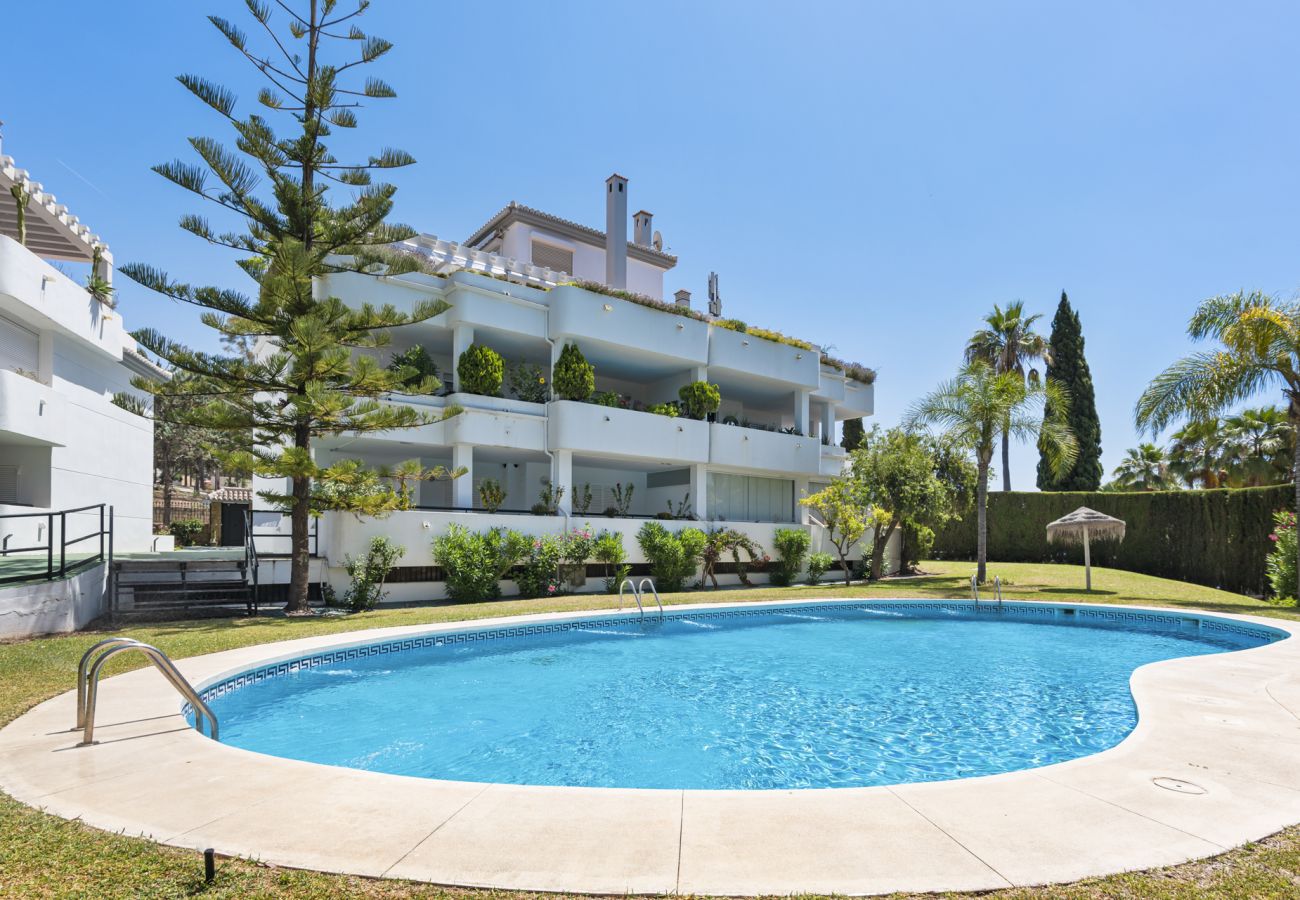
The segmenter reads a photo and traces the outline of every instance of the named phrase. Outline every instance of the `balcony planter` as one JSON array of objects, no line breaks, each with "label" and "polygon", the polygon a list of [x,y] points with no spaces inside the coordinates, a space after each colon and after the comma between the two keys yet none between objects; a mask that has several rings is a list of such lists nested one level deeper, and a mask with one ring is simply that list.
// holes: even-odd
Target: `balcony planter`
[{"label": "balcony planter", "polygon": [[634,348],[643,352],[669,358],[684,365],[704,365],[708,360],[709,327],[701,321],[568,285],[558,287],[549,292],[550,312],[550,337],[555,340],[567,338],[589,339],[624,348]]},{"label": "balcony planter", "polygon": [[548,432],[550,448],[663,461],[682,464],[707,462],[709,458],[709,424],[704,422],[573,401],[554,401],[548,405]]},{"label": "balcony planter", "polygon": [[755,375],[805,388],[814,389],[820,385],[820,356],[817,350],[806,350],[716,326],[710,326],[709,363],[710,368],[724,369],[747,375]]},{"label": "balcony planter", "polygon": [[718,465],[769,472],[816,474],[821,472],[821,444],[817,438],[779,433],[744,427],[719,424],[711,424],[710,429],[710,462]]}]

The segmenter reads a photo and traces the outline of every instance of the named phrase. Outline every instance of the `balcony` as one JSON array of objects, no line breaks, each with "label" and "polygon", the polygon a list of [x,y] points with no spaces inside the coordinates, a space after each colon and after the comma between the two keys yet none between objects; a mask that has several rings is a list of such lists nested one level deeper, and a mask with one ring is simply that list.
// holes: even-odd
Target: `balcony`
[{"label": "balcony", "polygon": [[800,387],[814,389],[820,385],[820,354],[815,350],[807,350],[711,325],[708,367],[749,375],[754,375]]},{"label": "balcony", "polygon": [[548,404],[549,445],[552,450],[559,449],[602,455],[657,460],[682,464],[709,462],[709,425],[705,422],[573,401],[556,401]]},{"label": "balcony", "polygon": [[710,463],[721,466],[784,473],[821,474],[821,445],[816,438],[715,423],[710,425]]},{"label": "balcony", "polygon": [[847,452],[844,448],[837,445],[820,445],[820,475],[835,477],[841,474],[847,457]]},{"label": "balcony", "polygon": [[442,397],[395,397],[385,402],[410,406],[431,416],[441,416],[448,406],[461,406],[464,411],[448,419],[412,428],[374,433],[370,438],[420,446],[447,446],[457,444],[503,447],[542,452],[546,449],[546,406],[511,399],[460,393]]},{"label": "balcony", "polygon": [[65,424],[70,424],[66,400],[50,387],[10,369],[2,369],[0,373],[0,435],[13,435],[25,441],[54,446],[64,446],[63,431]]},{"label": "balcony", "polygon": [[709,358],[709,326],[700,321],[613,297],[595,293],[573,286],[560,286],[550,292],[550,336],[554,339],[572,338],[593,340],[641,354],[669,359],[685,367],[706,365]]},{"label": "balcony", "polygon": [[121,357],[123,342],[122,320],[113,310],[90,295],[85,288],[11,238],[0,234],[0,312],[8,305],[19,320],[37,328],[51,328],[86,342],[87,346],[116,359]]},{"label": "balcony", "polygon": [[847,417],[869,416],[874,414],[874,385],[865,384],[846,378],[844,385],[844,399],[837,404],[842,408],[851,410],[853,414]]}]

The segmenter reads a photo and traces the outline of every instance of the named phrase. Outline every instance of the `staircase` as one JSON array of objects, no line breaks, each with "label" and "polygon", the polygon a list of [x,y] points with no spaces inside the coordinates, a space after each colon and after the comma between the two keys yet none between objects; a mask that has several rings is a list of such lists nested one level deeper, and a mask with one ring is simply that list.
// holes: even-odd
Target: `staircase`
[{"label": "staircase", "polygon": [[237,550],[227,556],[207,556],[188,559],[170,557],[145,559],[118,558],[112,562],[112,613],[117,618],[141,617],[160,618],[200,615],[228,615],[242,607],[250,616],[258,612],[256,563],[243,552]]}]

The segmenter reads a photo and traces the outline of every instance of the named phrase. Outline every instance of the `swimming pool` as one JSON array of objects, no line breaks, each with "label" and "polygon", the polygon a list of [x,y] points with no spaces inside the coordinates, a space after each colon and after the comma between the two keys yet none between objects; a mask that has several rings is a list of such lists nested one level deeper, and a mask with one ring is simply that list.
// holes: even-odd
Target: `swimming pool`
[{"label": "swimming pool", "polygon": [[667,616],[580,618],[512,627],[474,628],[344,647],[223,677],[201,691],[221,721],[222,743],[277,756],[394,774],[476,782],[603,787],[703,789],[762,789],[855,787],[971,777],[1041,766],[1098,752],[1120,743],[1138,721],[1128,682],[1135,669],[1150,662],[1256,647],[1283,636],[1283,631],[1202,616],[1136,612],[1104,607],[907,601],[840,601],[668,611]]}]

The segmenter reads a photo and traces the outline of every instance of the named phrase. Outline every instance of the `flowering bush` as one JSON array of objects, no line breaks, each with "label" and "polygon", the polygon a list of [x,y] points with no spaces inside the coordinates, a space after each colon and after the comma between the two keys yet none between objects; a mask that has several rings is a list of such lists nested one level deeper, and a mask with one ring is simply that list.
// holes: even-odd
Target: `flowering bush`
[{"label": "flowering bush", "polygon": [[522,597],[539,597],[553,595],[560,591],[560,575],[559,568],[563,553],[562,540],[558,537],[551,534],[533,538],[529,552],[521,562],[520,569],[515,579]]},{"label": "flowering bush", "polygon": [[810,555],[808,561],[808,580],[810,584],[818,584],[823,576],[834,564],[834,558],[830,553],[818,552]]},{"label": "flowering bush", "polygon": [[1268,536],[1273,545],[1266,562],[1266,570],[1274,602],[1289,600],[1294,602],[1297,597],[1297,546],[1296,515],[1288,511],[1279,511],[1274,514],[1274,531]]},{"label": "flowering bush", "polygon": [[462,526],[452,524],[447,533],[433,540],[433,555],[436,563],[445,570],[447,595],[455,602],[472,602],[499,598],[500,594],[499,581],[519,559],[527,553],[528,537],[514,530],[494,528],[482,533],[472,532]]}]

